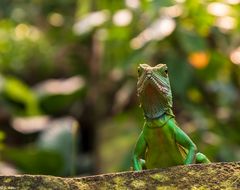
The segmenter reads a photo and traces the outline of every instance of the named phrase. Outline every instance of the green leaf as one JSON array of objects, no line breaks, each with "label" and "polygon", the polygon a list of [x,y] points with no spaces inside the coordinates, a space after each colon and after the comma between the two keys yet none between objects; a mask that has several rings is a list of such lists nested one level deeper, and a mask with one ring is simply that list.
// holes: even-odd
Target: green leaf
[{"label": "green leaf", "polygon": [[64,162],[63,165],[63,171],[62,171],[64,175],[73,175],[74,169],[76,167],[75,164],[77,141],[77,134],[78,126],[77,121],[72,118],[68,117],[67,118],[63,118],[52,121],[49,128],[42,132],[38,139],[37,138],[36,144],[39,149],[44,150],[52,151],[58,153],[62,157]]},{"label": "green leaf", "polygon": [[57,175],[61,174],[63,167],[63,159],[60,154],[54,151],[36,149],[35,147],[29,148],[23,148],[19,149],[15,148],[9,148],[9,147],[4,149],[3,154],[3,158],[8,161],[12,163],[20,170],[24,173],[33,174],[40,174]]},{"label": "green leaf", "polygon": [[13,77],[6,77],[4,81],[3,89],[2,90],[4,95],[7,100],[18,103],[24,105],[22,112],[23,113],[28,116],[33,115],[37,115],[41,113],[38,106],[38,100],[36,96],[32,90],[25,84],[21,81]]}]

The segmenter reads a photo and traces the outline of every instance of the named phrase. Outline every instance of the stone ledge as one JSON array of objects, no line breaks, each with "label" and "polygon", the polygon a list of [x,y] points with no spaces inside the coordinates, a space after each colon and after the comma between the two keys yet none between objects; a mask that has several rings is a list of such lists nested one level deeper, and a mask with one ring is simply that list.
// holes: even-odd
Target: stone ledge
[{"label": "stone ledge", "polygon": [[142,189],[140,190],[149,189],[155,189],[159,190],[164,189],[204,189],[240,189],[240,162],[230,162],[228,163],[219,163],[187,165],[172,167],[164,169],[148,170],[137,172],[128,172],[116,173],[93,176],[77,178],[64,178],[51,176],[37,175],[27,175],[5,176],[0,176],[0,190],[76,190],[78,189],[85,190],[104,189],[109,190],[118,189],[122,190],[127,189]]}]

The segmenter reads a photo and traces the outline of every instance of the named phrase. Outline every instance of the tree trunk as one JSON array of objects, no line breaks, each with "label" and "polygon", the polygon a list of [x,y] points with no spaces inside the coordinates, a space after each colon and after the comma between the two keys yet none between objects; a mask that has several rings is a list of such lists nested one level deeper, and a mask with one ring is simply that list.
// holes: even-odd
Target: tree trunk
[{"label": "tree trunk", "polygon": [[140,189],[142,190],[147,189],[149,190],[154,189],[160,190],[171,189],[240,189],[240,162],[231,162],[227,163],[200,164],[187,166],[186,165],[167,168],[165,169],[147,170],[139,172],[126,172],[109,174],[77,178],[64,178],[40,175],[35,175],[0,176],[0,190],[28,190],[32,189],[37,190],[54,190],[52,189],[61,190],[73,190],[78,189],[85,190],[104,189],[108,190],[119,189],[121,190],[126,189]]}]

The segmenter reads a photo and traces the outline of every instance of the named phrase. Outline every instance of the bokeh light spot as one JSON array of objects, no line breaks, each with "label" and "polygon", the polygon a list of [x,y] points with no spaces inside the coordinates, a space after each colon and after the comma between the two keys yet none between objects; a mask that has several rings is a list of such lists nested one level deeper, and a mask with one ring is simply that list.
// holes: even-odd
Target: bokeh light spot
[{"label": "bokeh light spot", "polygon": [[174,20],[172,18],[168,17],[161,17],[154,22],[147,28],[136,37],[131,40],[130,45],[133,49],[138,49],[142,47],[148,42],[154,40],[160,40],[170,35],[174,30],[176,26],[176,24]]},{"label": "bokeh light spot", "polygon": [[116,12],[113,16],[113,23],[117,26],[126,26],[130,24],[132,20],[132,15],[131,11],[127,9],[122,9],[124,10],[120,10]]},{"label": "bokeh light spot", "polygon": [[140,3],[139,0],[125,0],[125,2],[126,6],[130,8],[134,8],[134,9],[139,7]]},{"label": "bokeh light spot", "polygon": [[20,40],[26,38],[29,34],[29,26],[26,24],[20,23],[22,24],[17,25],[15,29],[15,34],[17,39]]},{"label": "bokeh light spot", "polygon": [[230,60],[235,64],[240,65],[240,47],[236,48],[238,49],[233,50],[230,54]]},{"label": "bokeh light spot", "polygon": [[216,26],[218,26],[221,30],[222,32],[226,32],[233,29],[237,26],[237,22],[235,18],[228,16],[224,16],[226,17],[221,17],[217,18],[216,23],[215,22]]},{"label": "bokeh light spot", "polygon": [[35,41],[39,39],[41,35],[41,34],[40,30],[36,27],[32,26],[31,28],[30,26],[30,29],[28,37],[33,41]]},{"label": "bokeh light spot", "polygon": [[207,7],[207,11],[211,14],[215,16],[227,16],[231,11],[231,7],[228,5],[223,3],[217,2],[212,2],[214,3],[210,3]]},{"label": "bokeh light spot", "polygon": [[240,0],[225,0],[226,3],[230,4],[235,5],[240,3]]},{"label": "bokeh light spot", "polygon": [[172,17],[175,18],[173,17],[178,17],[182,15],[183,11],[183,7],[179,4],[177,4],[169,7],[165,7],[160,9],[160,13],[166,16]]},{"label": "bokeh light spot", "polygon": [[202,69],[206,67],[208,65],[209,61],[209,55],[205,52],[199,51],[201,52],[196,52],[192,53],[188,56],[188,60],[190,64],[194,67],[198,69]]},{"label": "bokeh light spot", "polygon": [[58,27],[62,26],[64,23],[64,18],[61,14],[57,13],[52,13],[49,17],[48,19],[49,23],[53,26]]},{"label": "bokeh light spot", "polygon": [[38,40],[40,38],[41,34],[40,30],[36,27],[21,23],[22,24],[17,25],[15,29],[15,36],[17,40],[21,40],[26,39],[26,38],[31,40],[34,41]]},{"label": "bokeh light spot", "polygon": [[86,15],[81,19],[74,24],[73,29],[74,33],[78,35],[81,35],[90,31],[95,27],[96,27],[101,25],[108,20],[109,16],[109,12],[106,10],[101,10],[103,11],[93,12]]}]

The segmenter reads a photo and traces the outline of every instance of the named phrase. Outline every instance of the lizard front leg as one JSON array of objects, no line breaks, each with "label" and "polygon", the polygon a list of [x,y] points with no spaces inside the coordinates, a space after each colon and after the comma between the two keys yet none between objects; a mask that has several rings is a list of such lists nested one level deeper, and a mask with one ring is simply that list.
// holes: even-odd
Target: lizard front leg
[{"label": "lizard front leg", "polygon": [[143,132],[142,132],[139,137],[137,142],[135,146],[133,157],[133,167],[135,171],[141,171],[143,169],[143,165],[145,165],[145,161],[142,159],[144,156],[146,150],[147,144],[145,140]]},{"label": "lizard front leg", "polygon": [[209,159],[202,153],[198,152],[196,155],[196,163],[211,163]]},{"label": "lizard front leg", "polygon": [[173,130],[176,142],[188,150],[188,152],[185,159],[184,164],[191,164],[195,163],[196,158],[197,148],[195,144],[193,142],[184,131],[181,130],[174,121],[175,120],[171,120],[170,119],[169,124],[172,129]]}]

